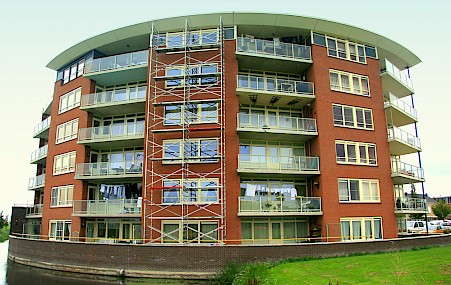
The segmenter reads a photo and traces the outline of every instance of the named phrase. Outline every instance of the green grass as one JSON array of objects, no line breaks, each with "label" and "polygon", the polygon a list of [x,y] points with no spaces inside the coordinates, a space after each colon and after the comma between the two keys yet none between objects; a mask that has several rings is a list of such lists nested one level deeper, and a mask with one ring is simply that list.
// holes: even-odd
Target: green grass
[{"label": "green grass", "polygon": [[8,240],[9,233],[10,229],[10,226],[6,226],[8,227],[5,227],[1,229],[0,230],[0,242],[2,242]]},{"label": "green grass", "polygon": [[451,246],[446,246],[408,251],[344,257],[292,262],[282,262],[269,269],[269,277],[274,280],[274,284],[282,284],[287,285],[294,284],[298,285],[303,284],[339,284],[339,285],[350,284],[451,284]]}]

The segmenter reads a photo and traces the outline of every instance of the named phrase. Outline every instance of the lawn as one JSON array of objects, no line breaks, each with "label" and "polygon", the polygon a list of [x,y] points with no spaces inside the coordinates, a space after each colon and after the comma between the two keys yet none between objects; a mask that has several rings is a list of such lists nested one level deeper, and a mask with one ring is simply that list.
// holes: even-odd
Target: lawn
[{"label": "lawn", "polygon": [[269,278],[273,280],[275,284],[283,284],[285,285],[294,284],[298,285],[303,284],[340,284],[338,285],[348,284],[451,284],[451,244],[450,246],[399,252],[357,256],[334,258],[286,263],[279,264],[269,270]]}]

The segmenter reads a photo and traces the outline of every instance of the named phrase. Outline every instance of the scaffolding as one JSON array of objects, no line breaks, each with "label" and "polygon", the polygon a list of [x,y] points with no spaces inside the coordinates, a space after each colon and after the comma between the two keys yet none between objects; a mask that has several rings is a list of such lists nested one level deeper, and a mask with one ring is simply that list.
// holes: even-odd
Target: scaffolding
[{"label": "scaffolding", "polygon": [[[188,19],[185,20],[184,31],[179,33],[159,33],[153,23],[150,40],[149,55],[149,69],[146,120],[146,155],[144,185],[143,232],[148,243],[172,242],[177,243],[203,242],[214,243],[223,243],[226,237],[225,215],[226,208],[225,181],[225,122],[224,43],[222,17],[217,28],[213,29],[192,31]],[[202,231],[197,221],[217,223],[217,227]],[[169,221],[179,225],[168,232],[163,230],[163,223]],[[192,181],[210,181],[210,185],[201,185]],[[166,112],[169,108],[176,109],[172,116]],[[216,197],[202,195],[205,193],[216,193]],[[204,105],[212,107],[202,110]]]}]

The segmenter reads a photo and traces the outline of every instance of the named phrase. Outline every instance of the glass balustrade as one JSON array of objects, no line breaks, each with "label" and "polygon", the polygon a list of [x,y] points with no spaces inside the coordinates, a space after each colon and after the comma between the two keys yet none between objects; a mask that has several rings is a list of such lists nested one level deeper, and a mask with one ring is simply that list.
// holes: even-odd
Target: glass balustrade
[{"label": "glass balustrade", "polygon": [[41,174],[41,175],[36,176],[29,179],[28,189],[38,188],[39,187],[43,187],[45,184],[45,174]]},{"label": "glass balustrade", "polygon": [[317,133],[316,119],[281,116],[264,115],[254,114],[250,114],[238,113],[238,126],[241,128],[246,128],[263,130],[267,131],[278,130],[283,131],[304,132]]},{"label": "glass balustrade", "polygon": [[110,104],[119,103],[123,103],[132,102],[137,100],[146,98],[146,86],[139,86],[141,87],[120,89],[109,91],[96,93],[83,95],[81,101],[81,107],[96,106],[100,106]]},{"label": "glass balustrade", "polygon": [[408,74],[404,71],[402,71],[395,66],[389,61],[386,58],[383,63],[382,72],[386,72],[388,73],[398,80],[404,85],[410,89],[413,90],[413,83]]},{"label": "glass balustrade", "polygon": [[85,163],[77,164],[76,169],[76,176],[82,177],[99,176],[112,176],[135,175],[139,174],[142,175],[142,171],[143,161],[118,161],[116,162],[107,162],[89,163]]},{"label": "glass balustrade", "polygon": [[311,47],[309,46],[288,43],[284,43],[279,41],[271,41],[267,40],[255,39],[244,37],[238,37],[236,40],[237,52],[241,52],[251,54],[263,55],[267,55],[276,57],[292,59],[311,60]]},{"label": "glass balustrade", "polygon": [[50,116],[48,117],[42,121],[37,125],[34,128],[34,136],[42,132],[50,127],[51,118]]},{"label": "glass balustrade", "polygon": [[321,197],[284,197],[262,196],[239,196],[239,212],[284,212],[317,213],[321,212]]},{"label": "glass balustrade", "polygon": [[103,71],[112,70],[128,67],[142,65],[147,65],[148,57],[148,50],[140,51],[101,58],[93,59],[92,61],[86,62],[84,72],[86,74]]},{"label": "glass balustrade", "polygon": [[122,139],[141,137],[144,135],[144,119],[135,123],[129,124],[125,123],[121,124],[113,124],[108,126],[98,127],[84,128],[79,130],[79,141],[89,141],[111,139],[115,139],[124,138]]},{"label": "glass balustrade", "polygon": [[396,198],[395,201],[395,209],[399,211],[427,211],[427,206],[426,199],[416,198],[410,198],[404,197],[406,198]]},{"label": "glass balustrade", "polygon": [[392,172],[393,173],[405,175],[410,176],[415,178],[424,179],[424,171],[422,168],[406,163],[399,161],[399,159],[392,158],[391,162]]},{"label": "glass balustrade", "polygon": [[73,214],[76,215],[126,215],[141,215],[141,206],[142,200],[138,199],[110,199],[108,200],[73,200]]},{"label": "glass balustrade", "polygon": [[298,172],[307,171],[319,171],[319,157],[293,156],[275,156],[255,155],[239,154],[239,170],[264,171],[300,171]]},{"label": "glass balustrade", "polygon": [[399,99],[391,93],[389,93],[389,97],[387,101],[387,98],[385,102],[385,107],[388,107],[393,106],[397,108],[403,112],[407,114],[416,119],[417,119],[417,112],[415,109],[405,102],[403,100]]},{"label": "glass balustrade", "polygon": [[27,208],[27,216],[38,216],[42,215],[43,204],[36,204],[34,205],[29,205]]},{"label": "glass balustrade", "polygon": [[240,74],[238,77],[238,88],[263,91],[270,92],[287,93],[294,94],[303,94],[314,95],[314,84],[311,82],[298,81],[296,80],[279,78],[275,77],[267,77],[250,75],[246,75]]},{"label": "glass balustrade", "polygon": [[47,156],[48,150],[48,145],[44,145],[46,146],[41,147],[38,149],[32,152],[31,157],[31,162],[33,162],[43,158]]},{"label": "glass balustrade", "polygon": [[399,140],[405,143],[417,148],[421,148],[421,143],[419,138],[411,134],[410,134],[403,130],[395,127],[390,127],[387,129],[388,133],[388,138],[394,140]]}]

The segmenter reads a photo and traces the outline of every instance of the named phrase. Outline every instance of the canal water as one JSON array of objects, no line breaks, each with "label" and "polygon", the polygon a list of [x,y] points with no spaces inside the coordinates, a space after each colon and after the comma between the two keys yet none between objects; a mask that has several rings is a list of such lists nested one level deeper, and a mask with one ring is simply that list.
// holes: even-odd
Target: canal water
[{"label": "canal water", "polygon": [[169,285],[210,285],[212,282],[204,281],[194,281],[155,279],[147,279],[127,278],[123,279],[115,277],[98,276],[83,274],[67,273],[42,269],[36,268],[15,263],[7,260],[8,246],[8,242],[0,243],[0,285],[78,285],[104,285],[109,284],[116,285],[160,285],[164,284]]}]

